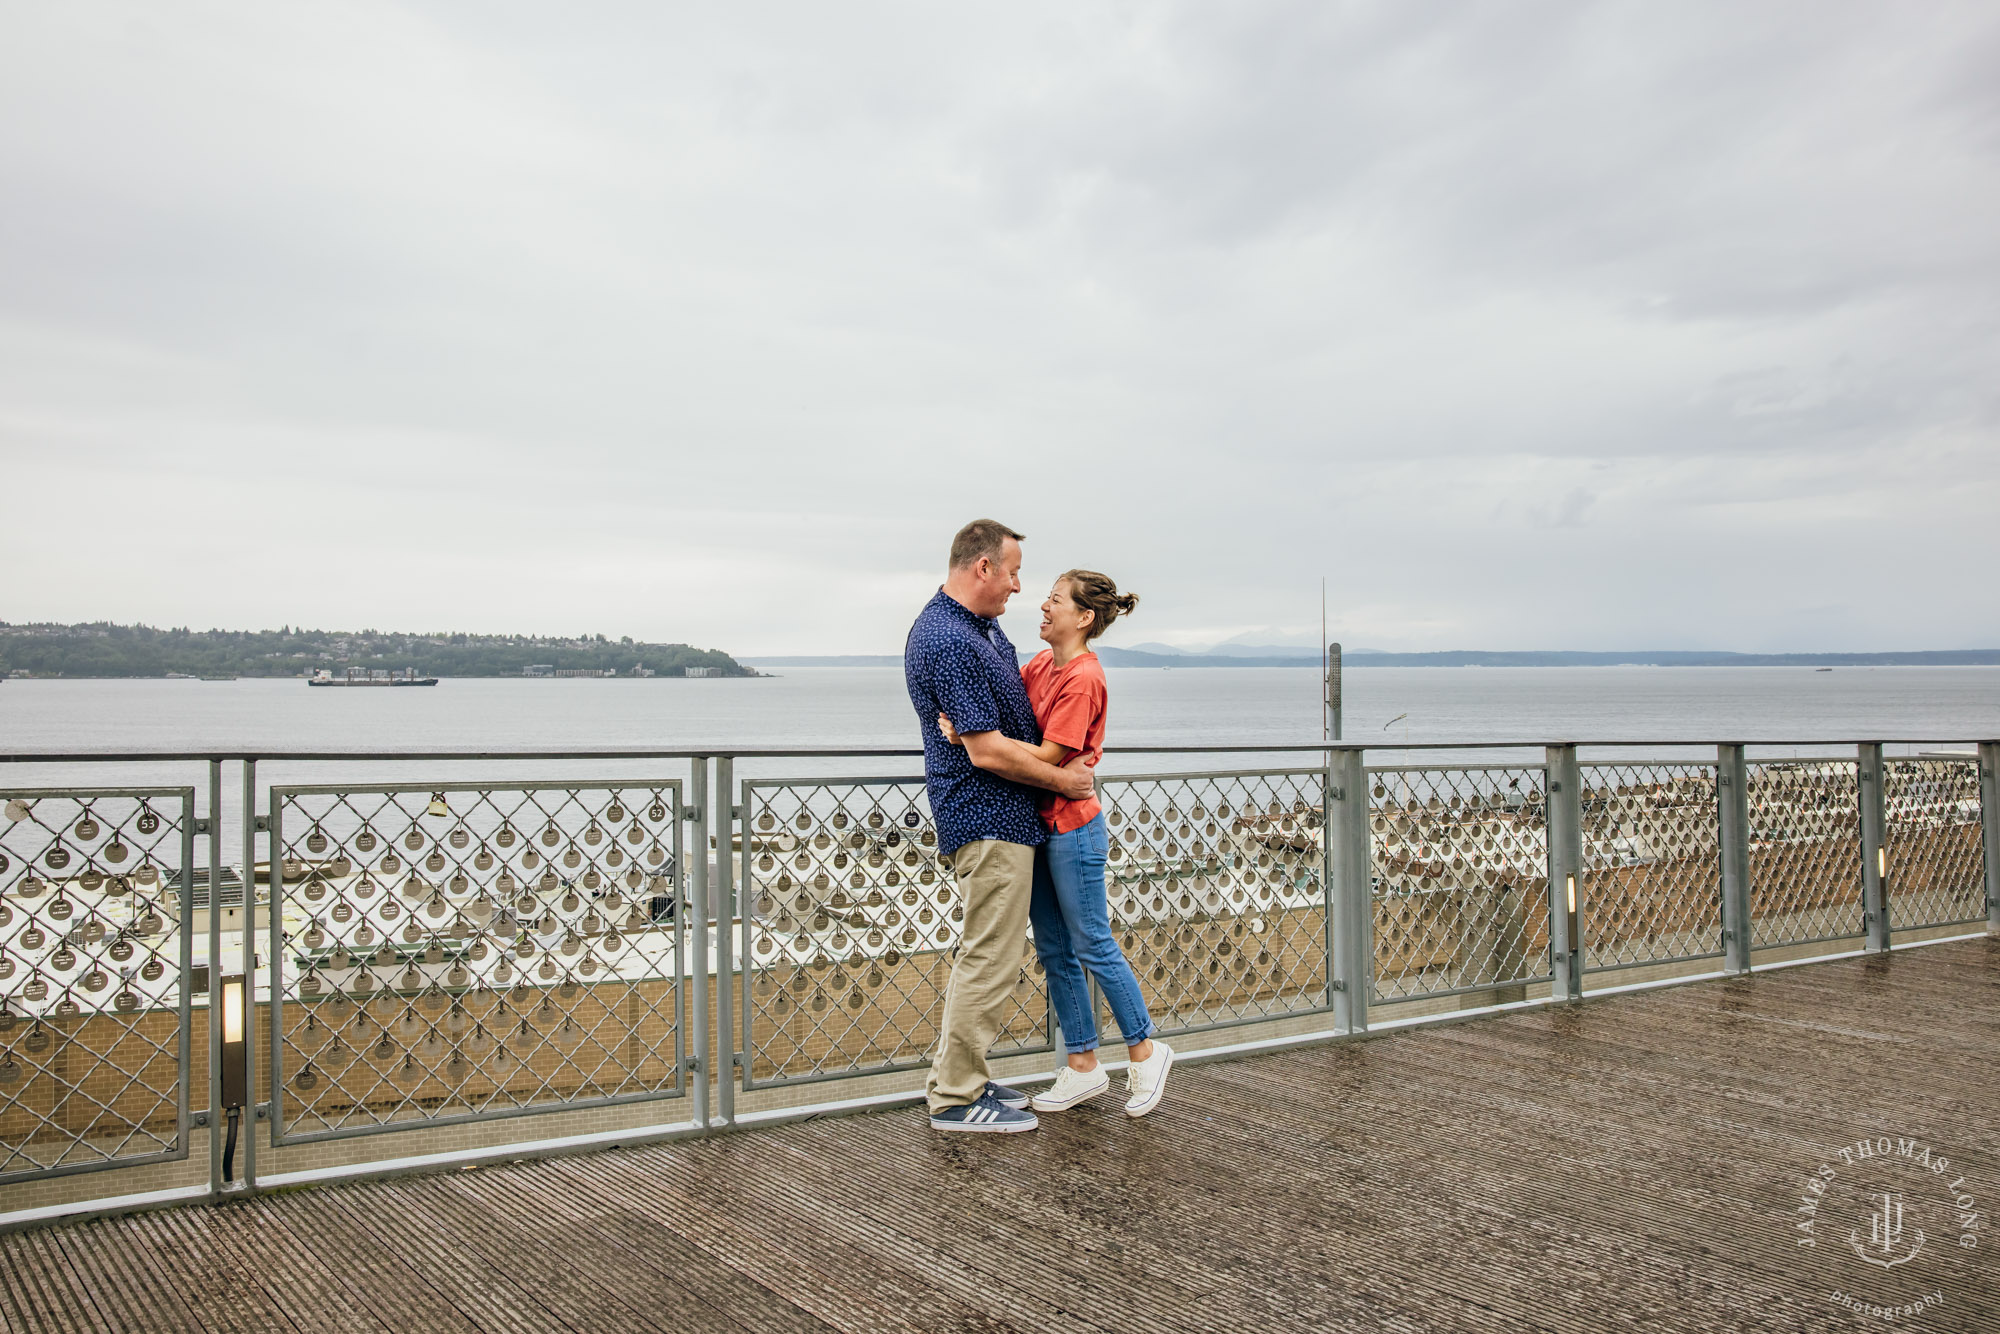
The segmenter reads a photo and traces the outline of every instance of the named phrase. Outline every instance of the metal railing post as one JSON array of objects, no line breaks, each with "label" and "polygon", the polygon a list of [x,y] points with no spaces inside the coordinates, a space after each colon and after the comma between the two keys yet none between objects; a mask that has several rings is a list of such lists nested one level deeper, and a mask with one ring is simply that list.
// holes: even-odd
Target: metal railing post
[{"label": "metal railing post", "polygon": [[687,913],[676,913],[686,921],[692,957],[689,973],[692,1038],[689,1048],[689,1072],[696,1126],[709,1129],[709,1069],[708,928],[709,880],[708,876],[709,780],[708,757],[697,757],[691,764],[690,805],[684,813],[690,826],[683,843],[690,861],[684,872],[688,889]]},{"label": "metal railing post", "polygon": [[275,785],[267,785],[268,799],[264,818],[270,868],[267,948],[270,955],[266,970],[268,992],[266,1009],[267,1041],[265,1056],[271,1093],[263,1111],[271,1148],[276,1149],[280,1144],[282,1087],[285,1076],[282,1046],[284,1015],[282,991],[284,984],[284,943],[283,920],[284,870],[282,854],[282,816],[275,793]]},{"label": "metal railing post", "polygon": [[[243,1083],[245,1104],[242,1110],[238,1145],[241,1161],[239,1177],[246,1192],[256,1191],[256,1132],[259,1108],[257,1080],[256,987],[257,973],[255,899],[255,852],[259,822],[256,812],[256,759],[242,760],[242,930],[241,963],[243,974]],[[281,875],[281,869],[274,860],[269,871],[273,882]],[[273,884],[273,911],[277,903]],[[221,996],[218,989],[211,996]]]},{"label": "metal railing post", "polygon": [[1584,960],[1579,903],[1581,891],[1582,841],[1581,777],[1575,745],[1546,747],[1548,787],[1547,818],[1550,952],[1553,999],[1580,1000]]},{"label": "metal railing post", "polygon": [[1984,855],[1984,877],[1988,932],[2000,934],[2000,742],[1988,741],[1979,744],[1979,768],[1981,792],[1982,839]]},{"label": "metal railing post", "polygon": [[192,1083],[193,876],[195,863],[196,811],[194,790],[191,786],[183,796],[179,867],[182,889],[175,910],[179,948],[177,962],[179,968],[177,1057],[181,1091],[178,1119],[179,1145],[191,1156],[192,1111],[196,1096]]},{"label": "metal railing post", "polygon": [[[219,1199],[222,1193],[225,1116],[221,1105],[222,1089],[222,1021],[219,1001],[221,966],[220,900],[222,863],[222,824],[221,819],[222,785],[220,760],[210,760],[207,808],[208,862],[206,895],[208,919],[205,977],[205,1000],[208,1037],[206,1059],[208,1090],[206,1120],[210,1161],[209,1187],[211,1199]],[[192,898],[194,889],[192,873],[184,891]]]},{"label": "metal railing post", "polygon": [[1348,1033],[1366,1032],[1372,976],[1372,858],[1368,818],[1369,804],[1364,752],[1358,749],[1329,752],[1324,779],[1325,879],[1327,890],[1325,917],[1331,998],[1337,1028]]},{"label": "metal railing post", "polygon": [[1753,943],[1749,851],[1749,814],[1745,749],[1741,744],[1724,744],[1717,747],[1717,792],[1718,854],[1725,970],[1733,975],[1751,972]]},{"label": "metal railing post", "polygon": [[1891,944],[1891,925],[1886,892],[1886,820],[1882,747],[1879,743],[1863,743],[1858,746],[1858,765],[1864,919],[1867,951],[1888,952]]},{"label": "metal railing post", "polygon": [[[722,756],[716,759],[717,857],[716,997],[715,1058],[719,1118],[724,1126],[733,1126],[736,1071],[736,1046],[733,1027],[734,980],[732,929],[736,915],[735,832],[742,822],[743,812],[735,803],[732,757]],[[747,883],[749,837],[746,825],[742,829]]]}]

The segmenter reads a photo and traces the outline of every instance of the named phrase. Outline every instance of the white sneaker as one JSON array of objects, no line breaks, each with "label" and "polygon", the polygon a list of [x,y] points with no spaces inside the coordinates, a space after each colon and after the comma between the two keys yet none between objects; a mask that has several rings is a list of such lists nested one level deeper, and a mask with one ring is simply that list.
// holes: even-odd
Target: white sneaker
[{"label": "white sneaker", "polygon": [[1132,1062],[1128,1067],[1127,1087],[1129,1096],[1125,1111],[1130,1118],[1143,1117],[1155,1108],[1162,1099],[1166,1078],[1174,1059],[1174,1052],[1165,1043],[1154,1039],[1152,1056],[1142,1062]]},{"label": "white sneaker", "polygon": [[1101,1066],[1087,1073],[1078,1071],[1065,1064],[1060,1069],[1054,1082],[1045,1090],[1033,1096],[1029,1105],[1037,1112],[1056,1112],[1068,1110],[1106,1091],[1110,1084],[1109,1076]]}]

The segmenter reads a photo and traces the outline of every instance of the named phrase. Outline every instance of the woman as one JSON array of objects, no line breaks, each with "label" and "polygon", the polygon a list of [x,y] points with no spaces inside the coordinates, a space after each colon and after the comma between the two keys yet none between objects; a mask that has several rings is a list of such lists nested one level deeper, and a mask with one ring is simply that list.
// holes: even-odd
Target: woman
[{"label": "woman", "polygon": [[[1095,797],[1076,802],[1044,792],[1039,808],[1050,838],[1036,854],[1031,915],[1036,948],[1046,974],[1048,994],[1062,1032],[1066,1061],[1053,1084],[1031,1100],[1035,1112],[1065,1111],[1104,1092],[1111,1082],[1097,1061],[1098,1034],[1084,970],[1097,979],[1129,1051],[1126,1115],[1142,1117],[1159,1105],[1174,1054],[1167,1044],[1152,1039],[1153,1025],[1136,977],[1111,931],[1105,876],[1108,840],[1104,816]],[[1043,741],[1038,747],[1012,742],[1046,763],[1062,765],[1080,754],[1091,768],[1101,760],[1108,693],[1102,666],[1087,645],[1137,606],[1137,596],[1119,592],[1111,578],[1092,571],[1072,570],[1059,577],[1043,605],[1039,637],[1049,645],[1021,670]],[[946,737],[957,743],[948,719],[939,718]]]}]

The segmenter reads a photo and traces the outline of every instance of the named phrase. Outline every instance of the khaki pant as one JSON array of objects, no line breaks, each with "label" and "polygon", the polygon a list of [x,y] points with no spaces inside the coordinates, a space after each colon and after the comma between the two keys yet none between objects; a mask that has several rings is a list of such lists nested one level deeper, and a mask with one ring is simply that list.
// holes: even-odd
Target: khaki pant
[{"label": "khaki pant", "polygon": [[981,840],[962,846],[952,856],[964,907],[962,942],[953,964],[944,999],[940,1041],[926,1086],[931,1111],[970,1104],[980,1098],[989,1079],[986,1053],[1003,1026],[1024,958],[1035,854],[1032,847],[998,840]]}]

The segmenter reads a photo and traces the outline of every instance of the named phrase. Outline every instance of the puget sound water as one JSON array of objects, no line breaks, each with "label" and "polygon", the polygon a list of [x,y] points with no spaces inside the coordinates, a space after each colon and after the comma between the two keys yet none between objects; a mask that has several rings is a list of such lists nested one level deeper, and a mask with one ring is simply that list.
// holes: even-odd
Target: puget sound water
[{"label": "puget sound water", "polygon": [[[0,751],[330,751],[535,750],[584,748],[915,747],[917,734],[898,667],[778,669],[763,679],[450,679],[426,689],[309,689],[301,679],[179,680],[11,680],[0,686]],[[1917,738],[1969,742],[2000,737],[2000,668],[1365,668],[1347,668],[1343,738],[1372,747],[1374,763],[1541,757],[1538,749],[1446,755],[1397,749],[1421,743],[1649,741],[1655,744],[1598,755],[1671,754],[1670,741],[1773,740],[1787,743],[1752,754],[1816,754],[1815,739]],[[1106,773],[1313,764],[1315,756],[1160,757],[1116,754],[1120,746],[1316,743],[1321,737],[1318,670],[1284,668],[1112,669]],[[585,761],[496,764],[273,763],[259,769],[263,781],[423,781],[428,778],[634,778],[675,773],[672,762]],[[0,786],[200,781],[184,765],[9,765]],[[741,776],[913,773],[914,760],[796,759],[739,763]]]}]

